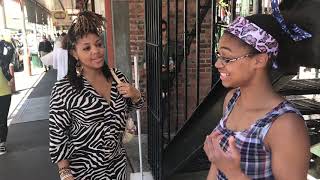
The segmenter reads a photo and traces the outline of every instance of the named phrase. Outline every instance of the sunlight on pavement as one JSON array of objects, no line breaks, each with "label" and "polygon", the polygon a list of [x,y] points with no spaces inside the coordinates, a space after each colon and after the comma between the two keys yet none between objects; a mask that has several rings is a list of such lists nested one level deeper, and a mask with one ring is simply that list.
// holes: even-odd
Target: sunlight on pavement
[{"label": "sunlight on pavement", "polygon": [[9,127],[12,121],[21,109],[26,101],[28,97],[41,80],[45,74],[42,69],[36,69],[31,77],[27,75],[23,72],[15,72],[16,94],[15,92],[12,96],[12,97],[10,109],[9,112],[8,125]]}]

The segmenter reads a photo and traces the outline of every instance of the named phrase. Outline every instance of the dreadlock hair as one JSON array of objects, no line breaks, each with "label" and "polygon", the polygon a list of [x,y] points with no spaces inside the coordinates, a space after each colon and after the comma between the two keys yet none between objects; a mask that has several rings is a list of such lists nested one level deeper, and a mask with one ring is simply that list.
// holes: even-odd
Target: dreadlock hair
[{"label": "dreadlock hair", "polygon": [[[104,19],[101,15],[88,11],[83,11],[85,12],[80,12],[75,20],[73,21],[63,42],[64,48],[68,50],[68,71],[67,76],[66,76],[70,83],[77,91],[81,91],[83,88],[83,79],[81,74],[81,76],[77,76],[76,67],[77,61],[73,55],[72,56],[72,51],[75,50],[75,46],[78,40],[90,33],[95,34],[100,37],[102,35],[103,31],[104,23],[103,25]],[[105,62],[102,68],[102,71],[105,77],[108,79],[112,78],[112,75],[107,64]]]}]

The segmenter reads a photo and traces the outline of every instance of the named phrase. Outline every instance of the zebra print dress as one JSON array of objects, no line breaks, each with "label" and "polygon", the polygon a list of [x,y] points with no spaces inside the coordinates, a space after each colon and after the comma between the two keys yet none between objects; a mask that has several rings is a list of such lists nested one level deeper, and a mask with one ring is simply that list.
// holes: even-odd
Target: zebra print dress
[{"label": "zebra print dress", "polygon": [[[73,176],[78,180],[126,180],[126,161],[125,150],[122,144],[122,137],[124,132],[128,111],[133,109],[142,107],[143,103],[143,98],[138,102],[133,104],[130,98],[125,98],[119,94],[116,87],[117,83],[113,80],[111,90],[111,99],[110,104],[98,94],[85,78],[83,79],[84,87],[81,92],[76,92],[66,78],[55,84],[52,91],[50,103],[49,122],[49,127],[50,145],[49,149],[52,162],[56,163],[62,160],[69,160],[70,166]],[[125,76],[119,71],[115,69],[116,75],[124,82],[128,82]]]}]

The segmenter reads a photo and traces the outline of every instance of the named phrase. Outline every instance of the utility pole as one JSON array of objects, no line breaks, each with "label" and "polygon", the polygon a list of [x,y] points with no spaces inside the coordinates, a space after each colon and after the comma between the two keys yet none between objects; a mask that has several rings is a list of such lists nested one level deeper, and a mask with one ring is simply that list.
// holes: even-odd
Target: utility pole
[{"label": "utility pole", "polygon": [[22,37],[23,43],[23,57],[24,71],[27,75],[31,76],[31,63],[28,54],[28,46],[27,39],[26,28],[25,19],[24,4],[24,0],[19,0],[20,4],[20,6],[22,14],[22,25],[23,23],[22,31],[23,39]]}]

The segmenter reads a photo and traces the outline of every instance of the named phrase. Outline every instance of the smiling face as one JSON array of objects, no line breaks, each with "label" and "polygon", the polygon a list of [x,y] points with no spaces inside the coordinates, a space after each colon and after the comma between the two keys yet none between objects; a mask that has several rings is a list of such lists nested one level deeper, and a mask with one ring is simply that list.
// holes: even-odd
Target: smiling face
[{"label": "smiling face", "polygon": [[81,64],[84,70],[84,71],[88,71],[97,70],[101,69],[104,64],[104,49],[103,45],[102,40],[98,35],[91,33],[89,33],[78,40],[73,51],[73,56],[80,61]]},{"label": "smiling face", "polygon": [[[229,34],[226,33],[220,38],[218,52],[221,58],[216,61],[215,66],[220,73],[220,79],[222,80],[222,84],[226,87],[230,87],[234,88],[247,85],[254,77],[255,72],[256,68],[255,66],[254,55],[246,56],[253,53],[248,47],[243,45],[238,39]],[[239,58],[235,61],[231,61],[228,63],[223,63],[221,59],[233,59],[235,58]]]}]

